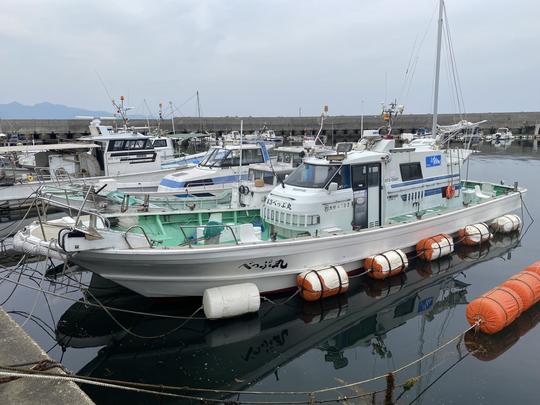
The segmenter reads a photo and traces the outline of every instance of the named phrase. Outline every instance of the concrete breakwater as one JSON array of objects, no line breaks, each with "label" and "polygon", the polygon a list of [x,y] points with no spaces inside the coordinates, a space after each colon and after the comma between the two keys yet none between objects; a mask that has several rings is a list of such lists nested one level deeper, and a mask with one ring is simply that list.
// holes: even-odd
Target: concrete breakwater
[{"label": "concrete breakwater", "polygon": [[[258,130],[266,127],[273,130],[279,135],[289,136],[294,135],[307,135],[315,133],[319,126],[319,117],[204,117],[200,119],[196,117],[175,117],[174,122],[175,131],[181,133],[203,130],[220,134],[239,129],[240,120],[244,120],[244,130],[248,132]],[[18,134],[30,139],[40,139],[44,141],[52,141],[60,139],[71,139],[89,134],[88,126],[89,120],[81,119],[59,120],[47,120],[38,119],[34,120],[1,120],[3,132],[11,134]],[[472,113],[462,117],[457,114],[439,114],[439,123],[443,125],[453,124],[464,118],[472,122],[488,120],[480,126],[484,133],[494,133],[498,127],[507,127],[515,134],[531,135],[540,133],[540,112],[510,112],[506,113]],[[325,122],[323,134],[327,135],[333,135],[342,139],[356,139],[360,135],[361,121],[361,116],[329,116]],[[421,128],[431,128],[432,114],[411,114],[399,117],[394,124],[394,133],[413,132]],[[368,115],[363,118],[364,129],[376,129],[384,124],[380,115]],[[151,127],[158,127],[158,122],[154,120],[133,119],[128,122],[132,126],[145,126],[149,123]],[[168,132],[172,132],[172,121],[168,119],[159,123],[161,129]],[[104,120],[105,125],[113,122]]]}]

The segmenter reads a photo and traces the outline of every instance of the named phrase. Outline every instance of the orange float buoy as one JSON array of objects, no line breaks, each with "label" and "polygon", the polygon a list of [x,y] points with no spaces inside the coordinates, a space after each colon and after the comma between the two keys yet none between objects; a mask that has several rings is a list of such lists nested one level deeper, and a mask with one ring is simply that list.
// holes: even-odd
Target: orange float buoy
[{"label": "orange float buoy", "polygon": [[452,237],[446,234],[440,234],[424,239],[417,243],[416,247],[416,251],[419,258],[430,261],[435,260],[443,256],[446,256],[454,251],[454,245]]},{"label": "orange float buoy", "polygon": [[469,225],[462,229],[460,229],[458,233],[461,241],[464,245],[472,246],[476,245],[481,244],[490,240],[493,236],[488,226],[484,223],[479,223],[477,224]]},{"label": "orange float buoy", "polygon": [[447,199],[451,199],[454,198],[455,194],[455,189],[453,185],[451,184],[449,184],[446,188],[445,192],[445,196]]},{"label": "orange float buoy", "polygon": [[310,270],[297,275],[296,281],[299,288],[301,297],[308,301],[315,301],[342,293],[347,291],[349,284],[348,275],[342,266],[330,266],[330,267],[318,270]]},{"label": "orange float buoy", "polygon": [[532,272],[537,274],[540,275],[540,261],[537,261],[533,263],[525,268],[524,271]]},{"label": "orange float buoy", "polygon": [[540,298],[540,276],[535,273],[526,271],[522,271],[504,282],[501,286],[510,288],[516,292],[521,297],[523,304],[523,309],[526,310],[535,304]]},{"label": "orange float buoy", "polygon": [[376,279],[385,279],[400,273],[406,269],[408,265],[408,259],[406,255],[403,251],[398,249],[389,251],[373,256],[366,258],[364,262],[364,267],[370,277]]},{"label": "orange float buoy", "polygon": [[471,302],[467,305],[466,312],[467,320],[471,326],[479,322],[479,329],[483,332],[489,334],[493,334],[498,332],[510,324],[520,315],[523,310],[523,303],[521,297],[511,288],[499,286],[489,291]]}]

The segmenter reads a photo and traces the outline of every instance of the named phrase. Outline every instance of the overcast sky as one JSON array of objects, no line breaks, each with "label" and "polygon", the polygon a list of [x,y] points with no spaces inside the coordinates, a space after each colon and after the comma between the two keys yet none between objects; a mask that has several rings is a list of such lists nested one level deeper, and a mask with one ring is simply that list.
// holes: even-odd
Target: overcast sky
[{"label": "overcast sky", "polygon": [[[158,103],[172,101],[183,115],[194,115],[197,109],[193,99],[184,103],[199,89],[203,115],[299,115],[318,115],[323,104],[329,104],[330,115],[370,113],[379,112],[379,102],[397,97],[409,113],[431,112],[435,52],[437,0],[352,0],[348,1],[280,0],[174,0],[170,1],[122,0],[2,0],[0,19],[0,103],[15,101],[30,104],[45,101],[92,109],[111,109],[107,95],[96,74],[100,75],[112,97],[125,96],[138,113],[145,114],[144,98],[154,111]],[[448,17],[466,111],[540,111],[540,2],[536,0],[447,0]],[[442,55],[440,111],[457,112],[449,92],[447,58]],[[412,54],[417,67],[407,92],[406,70]]]}]

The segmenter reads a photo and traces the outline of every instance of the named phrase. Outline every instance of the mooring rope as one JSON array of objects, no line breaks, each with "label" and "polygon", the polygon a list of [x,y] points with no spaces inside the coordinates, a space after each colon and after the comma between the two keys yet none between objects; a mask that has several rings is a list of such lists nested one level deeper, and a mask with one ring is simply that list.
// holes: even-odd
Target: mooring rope
[{"label": "mooring rope", "polygon": [[[62,380],[111,388],[145,393],[149,393],[172,397],[217,403],[222,402],[240,404],[305,404],[339,402],[384,392],[390,395],[395,387],[401,387],[406,391],[412,387],[417,381],[435,368],[434,366],[426,373],[409,378],[399,385],[394,385],[395,375],[422,361],[438,352],[459,339],[458,345],[461,344],[463,335],[480,324],[477,322],[450,340],[426,354],[395,370],[376,377],[352,383],[310,391],[249,391],[227,390],[181,386],[175,386],[135,382],[74,375],[64,375],[45,373],[36,370],[19,368],[35,363],[28,363],[6,366],[0,366],[0,375],[10,378],[29,378]],[[278,401],[228,400],[216,399],[190,395],[167,392],[163,390],[197,392],[230,395],[234,394],[243,395],[304,395],[308,396],[308,400]],[[341,396],[330,399],[316,399],[317,394],[333,392],[369,383],[380,379],[386,379],[387,383],[386,389],[349,396]],[[63,368],[60,363],[51,362],[47,364],[51,368],[57,366]],[[466,357],[462,356],[460,360]]]}]

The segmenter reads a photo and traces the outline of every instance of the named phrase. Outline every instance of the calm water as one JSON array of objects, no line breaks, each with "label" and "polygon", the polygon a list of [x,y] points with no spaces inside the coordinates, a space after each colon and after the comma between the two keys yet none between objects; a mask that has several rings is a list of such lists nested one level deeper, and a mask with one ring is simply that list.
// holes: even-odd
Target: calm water
[{"label": "calm water", "polygon": [[[229,321],[189,320],[115,313],[116,322],[103,310],[20,287],[13,291],[13,284],[3,281],[0,285],[0,302],[3,306],[54,359],[61,360],[69,370],[82,375],[169,385],[252,391],[306,391],[345,384],[385,374],[433,350],[469,327],[464,315],[467,302],[500,283],[532,262],[540,259],[539,224],[533,224],[522,239],[511,237],[496,240],[489,248],[468,250],[460,248],[451,258],[430,264],[414,263],[405,275],[382,282],[356,278],[348,294],[318,303],[306,303],[296,298],[282,306],[265,302],[258,314]],[[454,343],[418,364],[395,376],[396,387],[389,394],[396,403],[474,403],[483,404],[537,403],[540,329],[540,305],[529,311],[501,334],[488,338],[469,333],[459,345]],[[510,145],[481,145],[482,153],[474,156],[470,162],[469,177],[511,183],[517,181],[530,189],[525,201],[534,217],[540,215],[538,177],[540,173],[540,155],[529,141]],[[81,281],[90,287],[86,297],[98,296],[101,302],[112,307],[179,316],[191,313],[201,302],[181,300],[151,301],[85,273],[44,282],[45,290],[78,300],[83,296],[78,286]],[[200,403],[193,401],[84,386],[84,390],[98,403]],[[348,404],[385,403],[385,393],[369,394],[387,388],[385,379],[368,384],[317,395],[316,400],[370,394],[361,398],[348,400]],[[19,281],[35,288],[42,282],[41,274],[47,263],[34,263],[27,266]],[[250,400],[306,400],[306,396],[285,396],[223,395],[199,394],[211,398]],[[399,385],[409,378],[421,375],[417,383],[406,393]],[[20,275],[13,273],[9,278],[16,281]]]}]

